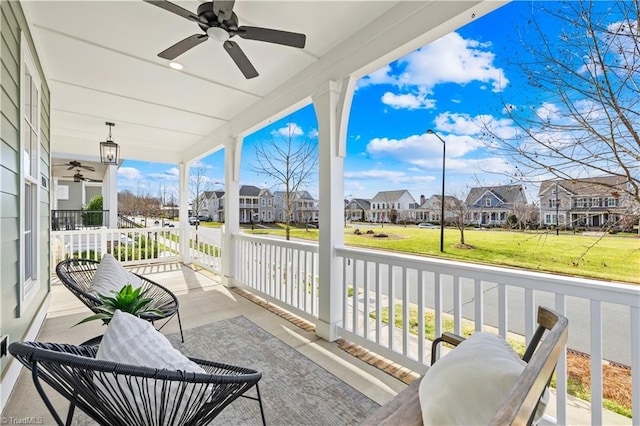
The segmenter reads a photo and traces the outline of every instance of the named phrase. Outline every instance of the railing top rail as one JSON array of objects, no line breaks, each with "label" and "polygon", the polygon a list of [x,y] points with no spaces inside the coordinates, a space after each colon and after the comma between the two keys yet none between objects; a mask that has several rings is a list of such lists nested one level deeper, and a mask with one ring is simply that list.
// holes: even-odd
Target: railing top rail
[{"label": "railing top rail", "polygon": [[310,242],[297,240],[292,240],[288,241],[283,239],[278,239],[270,237],[263,237],[240,233],[242,234],[234,234],[232,238],[239,240],[251,241],[255,241],[260,242],[265,244],[281,246],[285,247],[298,249],[302,248],[305,250],[310,251],[316,253],[318,252],[318,244],[314,242]]},{"label": "railing top rail", "polygon": [[341,247],[335,249],[338,256],[387,264],[419,270],[426,270],[447,275],[454,275],[525,288],[597,300],[612,303],[636,307],[640,307],[640,286],[618,282],[612,282],[579,277],[574,277],[514,268],[469,263],[453,260],[432,258],[401,253],[397,253],[359,248]]}]

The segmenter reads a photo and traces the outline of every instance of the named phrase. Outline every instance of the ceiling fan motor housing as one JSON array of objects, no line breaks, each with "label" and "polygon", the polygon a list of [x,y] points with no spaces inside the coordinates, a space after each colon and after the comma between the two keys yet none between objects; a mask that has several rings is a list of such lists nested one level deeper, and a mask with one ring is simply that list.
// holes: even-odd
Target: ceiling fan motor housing
[{"label": "ceiling fan motor housing", "polygon": [[[220,23],[217,16],[214,12],[213,6],[213,2],[207,2],[199,5],[197,11],[198,16],[204,21],[205,21],[209,24],[200,23],[198,24],[204,32],[206,32],[211,38],[218,39],[210,34],[208,30],[211,28],[220,28],[227,32],[230,30],[236,30],[238,27],[238,20],[237,15],[233,11],[230,19],[224,20]],[[221,41],[227,40],[225,39]]]}]

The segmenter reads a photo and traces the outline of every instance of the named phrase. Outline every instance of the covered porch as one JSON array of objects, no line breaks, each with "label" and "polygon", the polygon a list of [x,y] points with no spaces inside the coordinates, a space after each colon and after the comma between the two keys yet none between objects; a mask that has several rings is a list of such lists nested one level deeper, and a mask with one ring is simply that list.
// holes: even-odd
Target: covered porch
[{"label": "covered porch", "polygon": [[[177,26],[172,16],[143,2],[68,2],[24,2],[25,16],[19,16],[17,2],[3,2],[3,15],[18,15],[3,22],[2,32],[16,21],[26,32],[33,31],[33,54],[41,57],[43,77],[51,87],[51,127],[41,131],[51,143],[39,151],[44,179],[53,179],[49,166],[53,157],[85,159],[94,156],[105,135],[104,120],[115,120],[114,139],[121,144],[121,158],[177,164],[179,169],[180,223],[176,229],[151,228],[50,231],[45,187],[37,213],[41,230],[38,298],[17,301],[3,312],[23,311],[3,319],[2,329],[11,331],[11,340],[28,339],[81,342],[100,332],[97,328],[69,328],[87,314],[72,307],[71,295],[49,278],[57,260],[80,251],[93,259],[117,246],[131,246],[137,255],[117,257],[127,265],[176,291],[181,300],[185,329],[241,314],[264,325],[269,331],[379,403],[385,403],[405,384],[341,351],[334,342],[342,337],[421,375],[426,370],[430,341],[412,334],[407,321],[413,308],[422,322],[427,310],[434,313],[436,334],[443,332],[445,319],[451,319],[458,334],[467,320],[476,331],[489,327],[503,335],[514,333],[528,340],[534,331],[536,306],[541,303],[569,317],[571,344],[582,342],[591,358],[591,404],[577,401],[567,395],[567,357],[562,357],[557,370],[557,391],[548,413],[557,424],[625,422],[603,408],[603,361],[614,357],[632,368],[634,423],[640,422],[640,291],[632,286],[345,247],[343,240],[344,212],[343,170],[350,105],[357,79],[503,4],[498,2],[371,2],[291,2],[292,19],[283,19],[268,2],[259,2],[254,15],[246,8],[241,17],[265,24],[303,23],[311,48],[303,53],[285,53],[280,61],[271,60],[272,49],[246,48],[251,57],[263,65],[264,79],[245,81],[233,66],[214,63],[213,56],[192,56],[187,72],[177,74],[154,56],[156,51],[194,31],[186,21]],[[312,102],[319,122],[319,244],[271,239],[242,234],[239,225],[242,142],[245,135]],[[225,156],[226,221],[220,241],[208,241],[204,235],[195,237],[188,223],[189,167],[200,158],[223,148]],[[32,416],[39,401],[23,376],[2,415],[19,417]],[[304,331],[233,292],[232,288],[246,290],[314,325],[314,332]],[[113,216],[117,211],[117,167],[112,164],[101,178],[108,188],[104,208]],[[389,328],[381,320],[384,309],[401,312],[402,326]],[[17,363],[4,362],[3,384],[10,388]],[[134,242],[151,240],[163,248],[149,256]],[[199,265],[215,272],[216,278],[204,277],[181,264]],[[11,293],[22,285],[15,276],[2,290]],[[146,37],[140,38],[140,21],[148,23]],[[16,271],[25,259],[16,252]],[[18,208],[12,218],[19,228]],[[19,248],[19,236],[9,243]]]}]

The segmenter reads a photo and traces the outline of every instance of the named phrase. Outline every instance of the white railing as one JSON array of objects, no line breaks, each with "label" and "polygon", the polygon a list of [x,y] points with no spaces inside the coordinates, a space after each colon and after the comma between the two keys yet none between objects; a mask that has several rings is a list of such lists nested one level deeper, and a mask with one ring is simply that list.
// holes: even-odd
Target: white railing
[{"label": "white railing", "polygon": [[222,272],[222,253],[221,242],[217,241],[210,237],[204,235],[200,232],[197,231],[190,234],[190,253],[192,262],[204,268],[215,272],[219,274]]},{"label": "white railing", "polygon": [[235,256],[236,272],[235,277],[238,285],[259,294],[269,301],[286,308],[313,322],[318,317],[318,245],[314,243],[296,242],[270,238],[241,235],[235,235]]},{"label": "white railing", "polygon": [[176,261],[180,259],[178,231],[174,228],[140,228],[114,229],[100,228],[102,229],[59,231],[51,231],[51,263],[54,267],[62,260],[76,257],[100,260],[105,253],[110,253],[124,264],[128,265],[152,263],[160,261]]},{"label": "white railing", "polygon": [[[338,334],[410,368],[422,371],[429,362],[430,342],[412,333],[408,325],[411,311],[417,313],[417,330],[425,330],[425,314],[433,311],[435,322],[435,335],[441,335],[445,320],[453,320],[453,332],[460,334],[464,323],[470,323],[475,330],[493,329],[502,336],[517,334],[525,336],[526,344],[535,330],[537,305],[547,306],[569,318],[569,347],[591,355],[591,424],[603,424],[603,359],[631,366],[634,424],[640,419],[640,287],[629,285],[443,260],[394,253],[339,247],[336,255],[342,259],[343,326]],[[565,353],[557,366],[557,424],[567,424],[567,362]],[[390,328],[382,319],[385,310],[396,312],[402,323]]]}]

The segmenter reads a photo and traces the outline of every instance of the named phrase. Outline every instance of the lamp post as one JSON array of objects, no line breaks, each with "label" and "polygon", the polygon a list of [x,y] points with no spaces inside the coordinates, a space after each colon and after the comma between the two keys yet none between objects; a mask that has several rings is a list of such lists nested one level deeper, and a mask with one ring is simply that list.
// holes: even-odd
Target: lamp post
[{"label": "lamp post", "polygon": [[446,144],[445,140],[436,133],[431,129],[428,129],[426,133],[435,135],[442,143],[443,147],[442,166],[442,183],[441,206],[440,231],[440,252],[444,252],[444,230],[445,208],[445,166]]},{"label": "lamp post", "polygon": [[556,181],[555,186],[555,199],[556,219],[556,235],[559,235],[559,209],[558,190],[558,185]]}]

